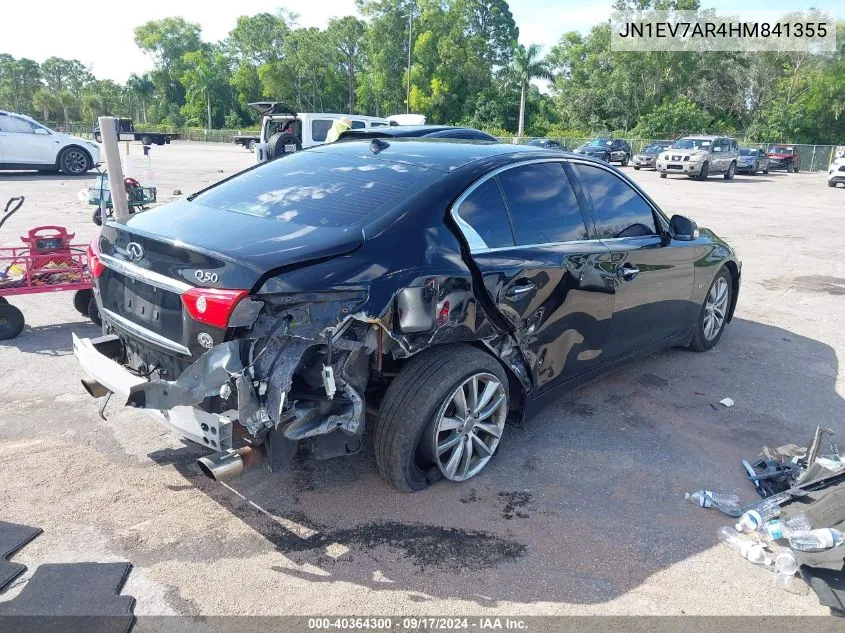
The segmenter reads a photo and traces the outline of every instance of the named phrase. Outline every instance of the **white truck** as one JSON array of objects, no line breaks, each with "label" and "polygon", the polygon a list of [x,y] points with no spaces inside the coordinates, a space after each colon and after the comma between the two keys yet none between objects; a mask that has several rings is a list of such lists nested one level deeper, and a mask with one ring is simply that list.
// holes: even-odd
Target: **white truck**
[{"label": "white truck", "polygon": [[349,117],[352,122],[351,129],[368,129],[391,124],[386,118],[334,113],[298,113],[279,102],[258,102],[248,104],[262,115],[262,128],[259,136],[239,136],[234,138],[234,142],[244,145],[254,151],[257,163],[265,162],[292,152],[324,143],[333,122],[343,117]]}]

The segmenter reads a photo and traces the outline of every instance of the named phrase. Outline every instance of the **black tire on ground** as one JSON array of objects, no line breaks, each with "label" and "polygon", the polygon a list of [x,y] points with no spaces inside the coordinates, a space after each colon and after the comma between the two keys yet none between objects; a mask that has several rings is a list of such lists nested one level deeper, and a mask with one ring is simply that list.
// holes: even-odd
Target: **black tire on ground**
[{"label": "black tire on ground", "polygon": [[247,147],[248,151],[253,152],[254,152],[257,142],[253,139],[248,142]]},{"label": "black tire on ground", "polygon": [[102,321],[100,315],[96,301],[92,292],[92,295],[88,303],[87,310],[87,316],[94,324],[99,326],[102,325]]},{"label": "black tire on ground", "polygon": [[98,143],[102,143],[102,137],[100,133],[99,132],[94,135],[94,140]]},{"label": "black tire on ground", "polygon": [[296,151],[302,150],[302,145],[298,138],[293,133],[287,132],[277,132],[272,135],[268,141],[267,154],[268,160],[273,160],[286,154],[285,145],[296,145]]},{"label": "black tire on ground", "polygon": [[827,187],[835,188],[837,185],[837,183],[833,181],[828,181],[827,185],[829,186]]},{"label": "black tire on ground", "polygon": [[152,139],[149,135],[144,135],[141,137],[141,141],[142,145],[144,145],[149,146],[153,144],[153,140]]},{"label": "black tire on ground", "polygon": [[797,163],[793,163],[792,168],[793,173],[798,173],[799,171],[799,166]]},{"label": "black tire on ground", "polygon": [[621,166],[627,166],[629,161],[629,156],[628,158],[627,153],[623,158],[621,162]]},{"label": "black tire on ground", "polygon": [[719,331],[711,340],[707,340],[704,331],[704,323],[706,303],[710,292],[719,279],[726,279],[728,286],[728,297],[726,310],[730,309],[733,293],[733,280],[729,271],[723,266],[716,275],[711,283],[703,302],[696,322],[694,335],[688,347],[694,351],[701,352],[709,350],[717,345],[722,335],[727,324],[727,317],[723,322]]},{"label": "black tire on ground", "polygon": [[706,180],[709,175],[709,162],[704,162],[702,166],[701,170],[697,178],[699,180]]},{"label": "black tire on ground", "polygon": [[736,163],[731,161],[728,171],[723,174],[724,180],[731,180],[734,178],[736,171]]},{"label": "black tire on ground", "polygon": [[90,157],[85,150],[78,147],[68,147],[61,151],[58,160],[58,165],[62,172],[70,176],[76,176],[83,175],[93,167],[92,162]]},{"label": "black tire on ground", "polygon": [[475,373],[486,372],[495,375],[507,391],[508,383],[506,373],[498,361],[486,353],[470,346],[458,344],[439,346],[423,352],[411,359],[389,386],[380,407],[374,433],[375,459],[382,477],[401,491],[410,492],[422,490],[441,477],[434,455],[421,448],[425,443],[421,442],[426,432],[434,433],[433,425],[437,414],[444,402],[464,380]]},{"label": "black tire on ground", "polygon": [[667,174],[665,172],[661,172],[660,174],[660,178],[667,178]]},{"label": "black tire on ground", "polygon": [[24,328],[25,322],[23,314],[18,308],[7,303],[4,303],[0,305],[0,340],[8,340],[17,337]]},{"label": "black tire on ground", "polygon": [[768,166],[763,170],[763,174],[765,175],[769,174],[769,168]]},{"label": "black tire on ground", "polygon": [[73,300],[74,308],[81,314],[88,317],[88,308],[90,300],[93,298],[93,291],[90,289],[83,289],[74,293]]},{"label": "black tire on ground", "polygon": [[636,165],[634,165],[633,168],[635,170],[640,170],[640,166]]},{"label": "black tire on ground", "polygon": [[96,226],[102,226],[102,222],[101,211],[98,207],[92,214],[92,220]]}]

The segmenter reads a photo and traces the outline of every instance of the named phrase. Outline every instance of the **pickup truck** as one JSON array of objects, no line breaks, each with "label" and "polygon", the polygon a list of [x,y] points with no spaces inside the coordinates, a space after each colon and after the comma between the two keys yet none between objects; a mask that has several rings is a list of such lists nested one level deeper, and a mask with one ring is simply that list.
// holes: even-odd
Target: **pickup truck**
[{"label": "pickup truck", "polygon": [[[139,141],[144,145],[161,145],[168,144],[173,140],[180,138],[180,133],[168,132],[164,133],[148,131],[136,131],[133,122],[132,118],[117,118],[115,121],[118,140],[123,141],[130,141],[135,140]],[[102,143],[102,137],[99,125],[95,125],[93,129],[93,137],[97,143]]]},{"label": "pickup truck", "polygon": [[262,163],[292,152],[323,144],[334,121],[343,117],[349,117],[352,122],[351,130],[367,130],[377,127],[385,127],[391,124],[386,118],[332,113],[299,113],[279,102],[258,102],[248,104],[263,116],[260,137],[247,135],[234,137],[233,142],[254,149],[257,163]]}]

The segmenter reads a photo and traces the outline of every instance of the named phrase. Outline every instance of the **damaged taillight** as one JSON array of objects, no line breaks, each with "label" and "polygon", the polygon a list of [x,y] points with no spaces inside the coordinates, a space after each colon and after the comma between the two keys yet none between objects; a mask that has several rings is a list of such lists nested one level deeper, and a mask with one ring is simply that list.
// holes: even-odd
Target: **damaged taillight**
[{"label": "damaged taillight", "polygon": [[219,328],[228,328],[229,319],[237,303],[248,294],[248,290],[219,289],[209,288],[192,288],[181,295],[182,302],[190,315],[196,321]]},{"label": "damaged taillight", "polygon": [[102,273],[104,269],[104,266],[99,257],[99,253],[98,238],[96,238],[88,245],[87,254],[87,263],[88,269],[93,278],[98,278]]}]

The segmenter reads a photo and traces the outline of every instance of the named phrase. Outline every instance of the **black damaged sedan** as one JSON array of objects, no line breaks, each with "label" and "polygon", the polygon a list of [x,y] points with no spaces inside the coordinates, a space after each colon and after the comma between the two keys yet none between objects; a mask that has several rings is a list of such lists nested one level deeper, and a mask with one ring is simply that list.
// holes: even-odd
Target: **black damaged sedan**
[{"label": "black damaged sedan", "polygon": [[177,434],[211,449],[199,465],[211,478],[225,479],[262,460],[273,472],[285,466],[303,442],[317,460],[358,452],[365,430],[371,434],[381,476],[403,491],[420,490],[440,477],[461,482],[482,472],[508,435],[505,423],[528,417],[560,393],[628,359],[674,345],[705,351],[716,345],[734,314],[742,267],[729,245],[683,216],[668,218],[638,186],[608,164],[587,157],[516,146],[391,139],[320,146],[249,169],[187,198],[106,225],[88,253],[104,330],[99,339],[74,338],[74,351],[87,377],[82,382],[95,398],[111,394],[128,406],[141,408]]}]

